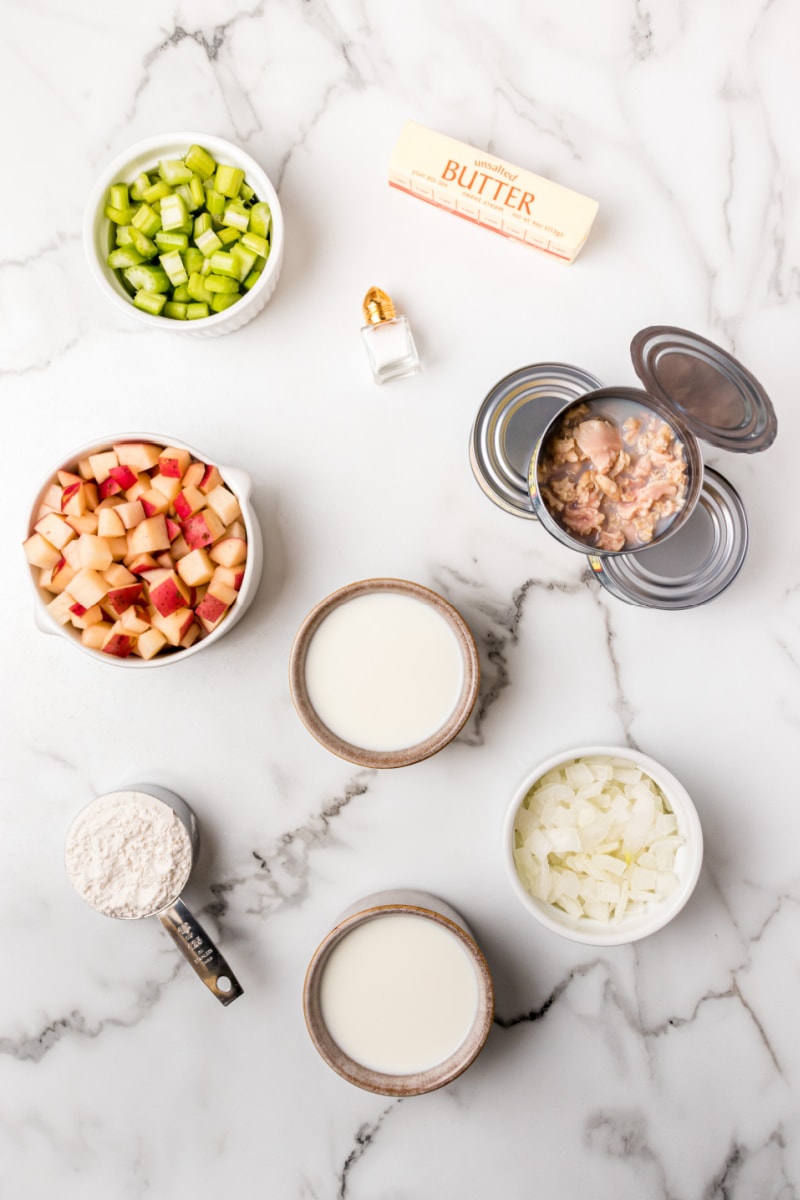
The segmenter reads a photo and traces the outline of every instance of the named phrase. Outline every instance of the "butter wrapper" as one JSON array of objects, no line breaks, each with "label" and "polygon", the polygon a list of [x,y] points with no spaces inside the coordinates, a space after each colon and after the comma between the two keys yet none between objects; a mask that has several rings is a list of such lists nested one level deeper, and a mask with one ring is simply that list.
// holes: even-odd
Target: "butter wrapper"
[{"label": "butter wrapper", "polygon": [[391,186],[523,244],[568,262],[573,262],[586,240],[599,207],[596,201],[469,145],[438,133],[409,120],[403,128],[389,163],[389,182]]}]

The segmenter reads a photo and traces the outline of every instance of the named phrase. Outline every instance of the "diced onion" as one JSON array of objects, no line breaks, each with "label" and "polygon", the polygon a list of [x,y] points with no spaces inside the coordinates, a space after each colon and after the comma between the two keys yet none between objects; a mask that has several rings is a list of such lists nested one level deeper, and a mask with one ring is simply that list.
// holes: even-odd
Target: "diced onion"
[{"label": "diced onion", "polygon": [[645,911],[648,906],[668,896],[676,888],[675,858],[684,839],[678,832],[677,822],[661,789],[643,770],[624,758],[599,756],[574,759],[547,773],[529,791],[516,814],[514,859],[519,879],[530,894],[575,918],[612,924]]}]

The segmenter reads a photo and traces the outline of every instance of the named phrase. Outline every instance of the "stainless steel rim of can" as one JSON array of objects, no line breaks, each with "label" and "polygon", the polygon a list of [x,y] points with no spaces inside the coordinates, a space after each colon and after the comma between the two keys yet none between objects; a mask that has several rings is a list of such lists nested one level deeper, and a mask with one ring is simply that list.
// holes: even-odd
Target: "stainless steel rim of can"
[{"label": "stainless steel rim of can", "polygon": [[711,467],[706,467],[703,484],[695,509],[684,527],[661,545],[628,554],[609,556],[589,556],[590,565],[603,586],[620,600],[642,607],[673,610],[696,607],[714,599],[734,581],[743,566],[749,545],[749,526],[745,508],[738,493],[731,483]]},{"label": "stainless steel rim of can", "polygon": [[472,428],[470,440],[470,461],[475,478],[486,495],[503,510],[519,517],[536,520],[528,487],[528,468],[534,447],[555,415],[569,403],[602,386],[601,381],[588,372],[569,364],[550,362],[530,365],[512,372],[493,386],[482,403]]}]

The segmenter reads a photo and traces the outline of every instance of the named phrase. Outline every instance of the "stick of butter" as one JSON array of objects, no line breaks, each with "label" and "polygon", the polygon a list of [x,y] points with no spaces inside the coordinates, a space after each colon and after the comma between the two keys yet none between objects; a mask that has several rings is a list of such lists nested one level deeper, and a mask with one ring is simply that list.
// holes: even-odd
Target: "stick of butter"
[{"label": "stick of butter", "polygon": [[596,201],[469,145],[438,133],[409,120],[404,126],[389,163],[389,182],[392,186],[519,242],[569,262],[574,260],[586,240],[599,207]]}]

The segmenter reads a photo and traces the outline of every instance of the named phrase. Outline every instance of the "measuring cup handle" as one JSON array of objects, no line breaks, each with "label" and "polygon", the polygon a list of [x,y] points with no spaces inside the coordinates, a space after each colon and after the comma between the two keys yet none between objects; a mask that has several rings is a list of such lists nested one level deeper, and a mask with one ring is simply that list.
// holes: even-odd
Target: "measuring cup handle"
[{"label": "measuring cup handle", "polygon": [[243,990],[224,959],[202,927],[179,897],[172,905],[157,914],[162,924],[201,980],[223,1005],[227,1005],[243,994]]}]

